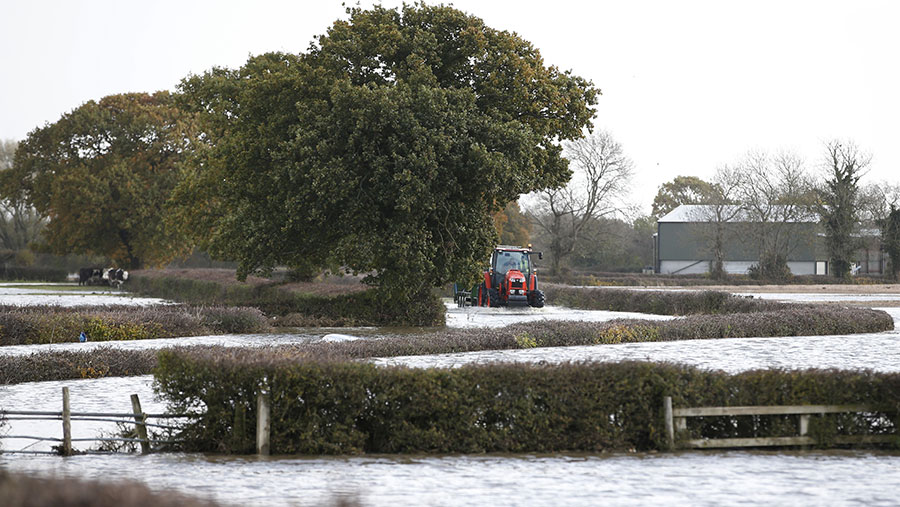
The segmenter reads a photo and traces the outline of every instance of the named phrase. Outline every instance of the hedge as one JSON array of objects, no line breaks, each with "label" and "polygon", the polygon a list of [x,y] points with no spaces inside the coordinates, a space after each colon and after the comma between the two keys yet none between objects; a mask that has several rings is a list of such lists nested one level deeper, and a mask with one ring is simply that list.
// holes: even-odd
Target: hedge
[{"label": "hedge", "polygon": [[780,310],[797,305],[734,295],[727,292],[707,290],[703,291],[675,291],[572,287],[545,283],[543,287],[547,301],[555,305],[590,310],[620,311],[672,315],[743,313]]},{"label": "hedge", "polygon": [[[672,340],[843,334],[875,332],[893,329],[893,320],[885,312],[854,307],[814,306],[793,305],[786,310],[752,314],[698,315],[665,321],[621,320],[601,322],[547,321],[516,324],[500,328],[459,329],[344,342],[322,342],[257,349],[228,349],[222,354],[244,354],[298,361],[341,361],[374,357],[436,354],[539,347],[589,345]],[[149,351],[110,350],[105,352],[93,351],[79,357],[75,352],[55,351],[20,357],[0,357],[0,384],[94,376],[147,374],[156,362]],[[142,364],[139,368],[115,368],[114,364]]]},{"label": "hedge", "polygon": [[333,296],[324,296],[291,292],[280,288],[276,285],[225,285],[210,281],[183,278],[134,276],[129,280],[128,291],[146,296],[157,297],[184,303],[206,305],[230,305],[251,306],[257,308],[270,317],[278,317],[274,324],[285,326],[358,326],[403,325],[426,326],[440,325],[444,323],[445,308],[439,298],[433,295],[421,297],[412,304],[398,305],[392,301],[386,301],[373,289],[367,291]]},{"label": "hedge", "polygon": [[45,267],[5,267],[0,267],[0,280],[17,281],[28,281],[59,282],[67,282],[68,271],[64,269]]},{"label": "hedge", "polygon": [[543,321],[515,324],[500,328],[454,329],[427,333],[395,335],[383,338],[332,343],[320,342],[284,349],[297,358],[331,360],[412,355],[423,355],[539,347],[588,345],[693,339],[833,335],[880,332],[893,329],[893,319],[883,311],[852,307],[812,305],[791,305],[784,310],[754,313],[715,315],[695,315],[663,321],[655,320],[622,319],[602,322],[558,321]]},{"label": "hedge", "polygon": [[256,308],[165,306],[140,307],[128,306],[91,306],[71,307],[49,306],[8,306],[0,306],[0,346],[30,344],[78,342],[81,331],[85,333],[90,341],[127,340],[197,336],[209,334],[261,332],[271,330],[267,320]]},{"label": "hedge", "polygon": [[[435,453],[528,452],[652,450],[666,448],[662,397],[671,395],[676,406],[726,406],[786,404],[871,404],[879,413],[900,411],[900,374],[822,370],[795,371],[755,371],[733,375],[685,366],[636,362],[559,364],[494,364],[445,369],[382,368],[362,363],[283,360],[263,354],[259,356],[225,352],[169,350],[160,353],[155,388],[170,401],[170,409],[179,412],[200,409],[201,416],[178,432],[187,452],[254,453],[257,393],[264,384],[271,403],[271,453],[276,454]],[[787,416],[759,421],[736,417],[706,418],[688,426],[692,438],[774,436],[789,427],[795,432],[797,421]],[[811,431],[824,447],[835,434],[886,434],[895,432],[898,420],[845,416],[817,419]]]},{"label": "hedge", "polygon": [[157,363],[156,350],[125,350],[106,347],[82,351],[44,351],[21,356],[10,356],[0,355],[0,385],[29,382],[52,381],[74,379],[127,376],[150,374]]}]

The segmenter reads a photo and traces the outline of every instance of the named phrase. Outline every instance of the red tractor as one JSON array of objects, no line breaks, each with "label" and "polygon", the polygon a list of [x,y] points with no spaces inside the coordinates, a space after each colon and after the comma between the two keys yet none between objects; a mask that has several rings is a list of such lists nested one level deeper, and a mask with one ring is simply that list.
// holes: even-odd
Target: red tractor
[{"label": "red tractor", "polygon": [[499,246],[494,249],[491,258],[491,266],[489,270],[484,272],[484,278],[482,283],[472,289],[470,293],[457,293],[457,301],[460,306],[464,306],[468,301],[473,305],[496,307],[512,305],[527,305],[539,308],[544,306],[544,293],[538,289],[537,275],[531,257],[536,254],[540,260],[543,253],[533,252],[530,245],[527,247]]}]

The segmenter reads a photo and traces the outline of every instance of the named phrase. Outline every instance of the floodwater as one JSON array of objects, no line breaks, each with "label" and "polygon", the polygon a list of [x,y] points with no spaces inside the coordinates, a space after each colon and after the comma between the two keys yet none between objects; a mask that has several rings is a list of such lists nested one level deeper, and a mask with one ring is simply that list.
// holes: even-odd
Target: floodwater
[{"label": "floodwater", "polygon": [[682,363],[708,369],[717,369],[732,373],[760,368],[802,369],[809,368],[868,369],[887,372],[900,370],[900,308],[881,308],[894,318],[895,329],[887,332],[849,335],[696,340],[591,346],[558,347],[470,352],[432,356],[409,356],[374,359],[375,363],[381,365],[406,365],[416,367],[456,367],[466,364],[494,362],[538,362],[646,360]]},{"label": "floodwater", "polygon": [[[261,458],[166,454],[144,456],[114,455],[61,457],[14,454],[0,455],[0,469],[106,480],[138,480],[155,489],[172,489],[237,505],[324,505],[342,498],[358,499],[363,505],[598,505],[690,504],[695,505],[775,504],[786,505],[896,505],[896,491],[900,490],[900,453],[871,451],[803,452],[693,452],[656,454],[601,454],[585,455],[286,457]],[[900,371],[900,330],[862,335],[708,340],[497,351],[374,360],[380,364],[402,364],[425,367],[452,367],[474,362],[503,361],[614,361],[630,359],[678,362],[733,372],[756,368],[805,368],[809,367],[870,368],[881,371]],[[60,411],[62,386],[70,386],[72,411],[131,411],[129,395],[138,393],[145,412],[164,412],[165,403],[153,397],[151,376],[0,385],[0,409]],[[91,344],[58,344],[53,347],[158,347],[215,340],[230,346],[358,337],[362,340],[385,335],[384,329],[341,329],[341,336],[327,330],[266,335],[233,335],[187,339]],[[449,308],[448,324],[458,326],[494,325],[548,318],[604,320],[624,316],[614,312],[589,312],[550,307],[539,309]],[[12,422],[5,433],[61,436],[61,421]],[[73,437],[87,437],[116,430],[99,422],[73,422]],[[51,443],[20,440],[1,440],[5,450],[48,450]],[[44,346],[4,347],[1,353],[28,353]],[[886,308],[897,324],[900,329],[900,308]],[[76,443],[76,447],[86,449],[90,444]]]},{"label": "floodwater", "polygon": [[660,505],[837,505],[896,506],[896,493],[900,487],[900,455],[884,452],[837,452],[701,452],[661,454],[466,456],[434,456],[284,457],[260,458],[167,454],[136,457],[122,456],[96,456],[15,458],[0,456],[0,466],[11,470],[109,480],[139,480],[154,489],[172,489],[234,505],[282,506],[334,504],[337,499],[355,499],[367,506],[427,505],[452,506]]},{"label": "floodwater", "polygon": [[483,327],[500,327],[516,323],[550,320],[585,321],[593,322],[611,320],[618,318],[657,320],[665,320],[674,317],[632,312],[618,312],[591,310],[582,310],[553,306],[546,306],[542,308],[522,307],[491,308],[485,307],[468,307],[460,308],[451,302],[447,302],[446,326],[458,328]]},{"label": "floodwater", "polygon": [[120,305],[143,306],[166,304],[172,304],[164,299],[136,297],[126,292],[92,287],[81,287],[71,284],[57,284],[43,283],[39,284],[1,283],[0,288],[0,305],[30,306],[43,305],[53,305],[66,307],[88,305]]}]

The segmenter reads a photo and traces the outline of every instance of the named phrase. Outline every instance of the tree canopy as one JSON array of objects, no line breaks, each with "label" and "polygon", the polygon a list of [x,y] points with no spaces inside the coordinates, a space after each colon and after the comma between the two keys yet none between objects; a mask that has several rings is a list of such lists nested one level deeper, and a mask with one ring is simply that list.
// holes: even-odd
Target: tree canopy
[{"label": "tree canopy", "polygon": [[182,207],[176,216],[212,253],[240,261],[239,276],[285,264],[294,267],[335,265],[369,275],[368,280],[403,301],[413,299],[429,287],[473,277],[497,239],[491,216],[521,194],[563,184],[570,175],[558,141],[577,138],[593,117],[597,91],[589,81],[545,65],[537,49],[517,35],[488,28],[480,19],[446,6],[406,5],[401,8],[348,9],[349,19],[338,21],[304,55],[272,53],[254,57],[238,70],[218,69],[186,79],[181,86],[185,106],[199,112],[210,142],[202,151],[178,192]]},{"label": "tree canopy", "polygon": [[832,273],[839,278],[846,278],[850,276],[851,263],[859,241],[852,236],[858,224],[859,216],[858,203],[859,181],[870,161],[870,157],[860,152],[854,143],[834,140],[827,143],[825,169],[828,175],[824,188],[820,189],[819,211],[825,227],[827,248],[831,259]]},{"label": "tree canopy", "polygon": [[676,176],[673,180],[665,183],[660,186],[652,204],[652,216],[658,219],[672,211],[679,206],[685,204],[706,204],[713,198],[715,191],[712,185],[698,177],[692,176]]},{"label": "tree canopy", "polygon": [[97,101],[90,101],[63,116],[56,122],[36,129],[18,146],[13,167],[0,175],[0,193],[13,203],[26,203],[49,220],[43,237],[49,250],[57,254],[83,253],[107,256],[123,267],[136,268],[146,264],[161,264],[173,258],[186,245],[163,225],[164,206],[178,180],[178,166],[190,142],[189,125],[167,91],[151,95],[143,93],[112,95]]}]

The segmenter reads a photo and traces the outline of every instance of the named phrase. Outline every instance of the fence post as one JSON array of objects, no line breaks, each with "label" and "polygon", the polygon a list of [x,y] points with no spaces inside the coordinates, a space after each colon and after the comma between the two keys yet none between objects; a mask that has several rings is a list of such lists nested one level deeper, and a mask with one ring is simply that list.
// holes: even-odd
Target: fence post
[{"label": "fence post", "polygon": [[673,416],[672,398],[669,395],[664,398],[664,404],[665,424],[669,450],[673,450],[675,446],[675,438]]},{"label": "fence post", "polygon": [[257,454],[261,455],[268,456],[270,452],[270,408],[267,394],[260,390],[257,398],[258,402],[257,434]]},{"label": "fence post", "polygon": [[68,456],[72,455],[71,417],[69,391],[69,387],[62,387],[62,394],[63,398],[62,417],[63,434],[62,455],[64,456]]},{"label": "fence post", "polygon": [[150,451],[150,444],[147,431],[146,423],[146,416],[142,411],[141,405],[137,394],[132,394],[131,399],[134,416],[136,432],[140,442],[142,454],[148,454]]},{"label": "fence post", "polygon": [[802,414],[799,419],[799,436],[808,436],[808,430],[810,418],[810,414]]}]

